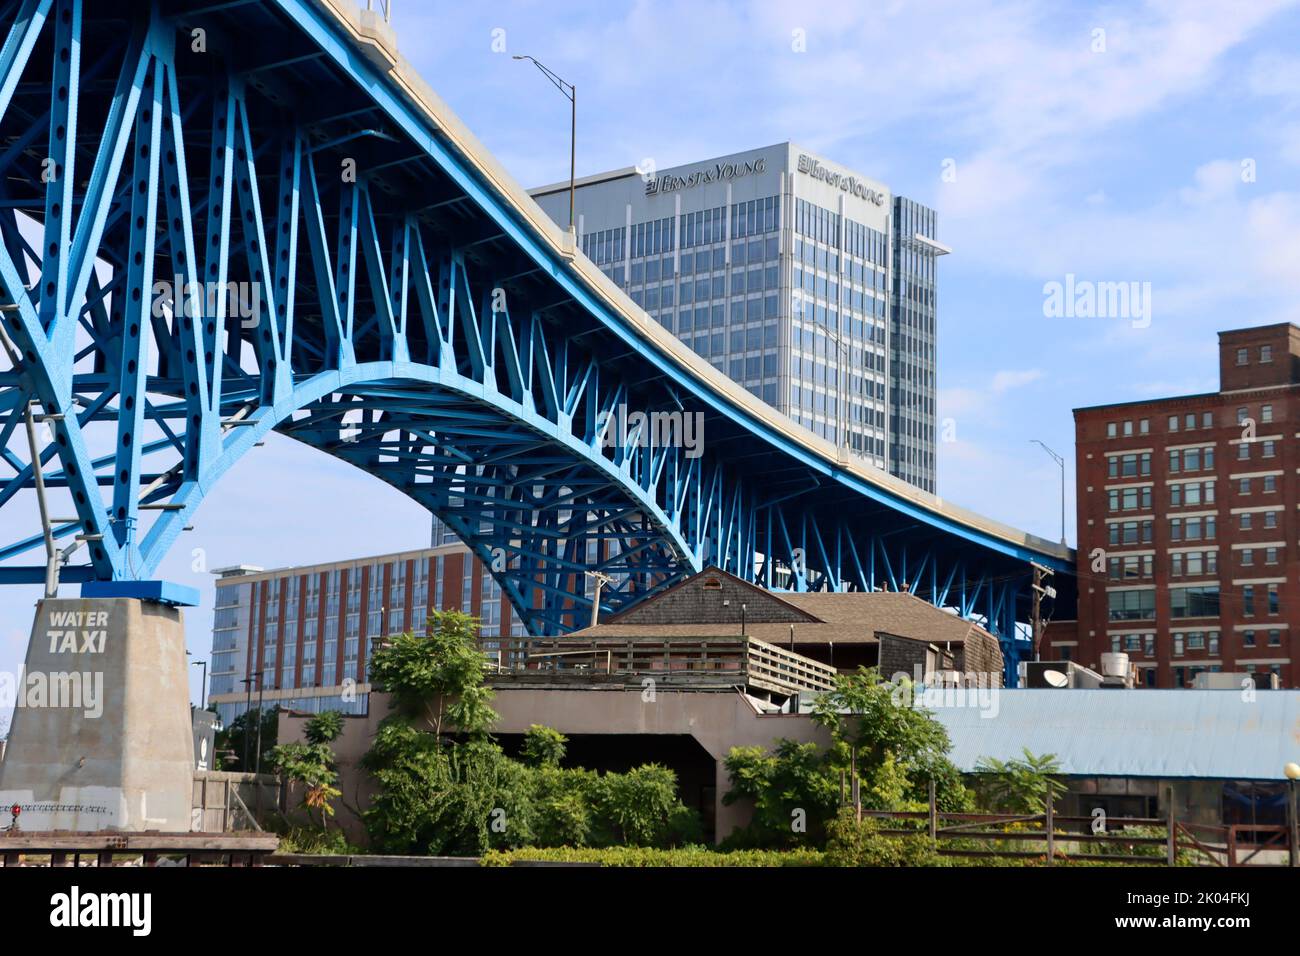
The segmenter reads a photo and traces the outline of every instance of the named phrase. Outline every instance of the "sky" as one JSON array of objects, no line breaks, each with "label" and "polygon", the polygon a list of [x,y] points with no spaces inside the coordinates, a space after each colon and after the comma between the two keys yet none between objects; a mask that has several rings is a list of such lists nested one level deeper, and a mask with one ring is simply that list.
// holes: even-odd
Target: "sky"
[{"label": "sky", "polygon": [[[791,139],[938,211],[939,239],[953,249],[938,269],[938,412],[944,437],[938,447],[938,490],[941,497],[1049,538],[1060,537],[1059,470],[1033,439],[1043,441],[1067,459],[1067,538],[1074,542],[1072,408],[1217,389],[1216,331],[1300,319],[1300,8],[1284,0],[1094,4],[999,0],[951,2],[715,2],[711,0],[453,3],[394,0],[393,22],[402,52],[520,183],[530,186],[568,179],[569,103],[520,54],[533,55],[577,88],[577,175],[650,162],[662,168]],[[212,568],[239,563],[277,567],[427,546],[429,524],[423,510],[387,486],[325,456],[274,436],[222,478],[160,571],[160,576],[202,589],[203,606],[187,611],[187,639],[195,660],[206,659],[210,646]],[[20,667],[38,589],[8,588],[0,599],[0,672]],[[1134,308],[1095,316],[1050,307],[1053,284],[1125,283]]]}]

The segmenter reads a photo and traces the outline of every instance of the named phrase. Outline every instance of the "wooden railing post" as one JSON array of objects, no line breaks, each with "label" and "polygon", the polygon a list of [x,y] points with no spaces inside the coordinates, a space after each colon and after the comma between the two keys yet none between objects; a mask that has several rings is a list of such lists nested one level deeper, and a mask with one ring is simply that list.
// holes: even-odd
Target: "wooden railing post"
[{"label": "wooden railing post", "polygon": [[1287,838],[1289,861],[1291,867],[1300,866],[1300,820],[1298,820],[1297,803],[1297,783],[1295,779],[1288,779],[1287,802],[1288,807],[1287,818],[1288,822],[1287,833]]},{"label": "wooden railing post", "polygon": [[850,757],[850,780],[851,796],[854,807],[856,822],[860,824],[862,819],[862,809],[860,795],[860,785],[857,772],[856,753],[856,747],[852,747]]},{"label": "wooden railing post", "polygon": [[937,789],[935,779],[931,777],[928,784],[929,810],[929,837],[932,843],[937,843]]},{"label": "wooden railing post", "polygon": [[1173,867],[1176,862],[1177,839],[1176,830],[1177,826],[1176,821],[1174,798],[1174,789],[1171,784],[1167,789],[1167,845],[1166,849],[1167,865]]},{"label": "wooden railing post", "polygon": [[1047,784],[1047,793],[1045,807],[1045,817],[1047,862],[1048,866],[1054,866],[1054,795],[1051,779]]}]

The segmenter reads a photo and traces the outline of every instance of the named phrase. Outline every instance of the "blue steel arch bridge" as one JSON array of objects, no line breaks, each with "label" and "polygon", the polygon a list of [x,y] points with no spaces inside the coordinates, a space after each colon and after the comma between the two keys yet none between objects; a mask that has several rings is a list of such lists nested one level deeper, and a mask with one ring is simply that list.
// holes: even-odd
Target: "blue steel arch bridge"
[{"label": "blue steel arch bridge", "polygon": [[[588,571],[610,575],[600,607],[617,611],[711,563],[768,587],[906,590],[983,622],[1002,638],[1010,675],[1024,650],[1032,562],[1069,573],[1069,550],[961,510],[855,461],[761,403],[663,331],[584,258],[403,60],[382,21],[341,0],[5,0],[0,6],[0,339],[0,507],[19,538],[0,545],[0,584],[41,582],[54,562],[66,583],[147,581],[212,487],[272,429],[359,467],[420,502],[462,537],[488,568],[532,634],[559,633],[589,620]],[[675,414],[699,423],[701,442],[647,441],[648,430]],[[1056,616],[1073,616],[1073,582],[1058,572]]]}]

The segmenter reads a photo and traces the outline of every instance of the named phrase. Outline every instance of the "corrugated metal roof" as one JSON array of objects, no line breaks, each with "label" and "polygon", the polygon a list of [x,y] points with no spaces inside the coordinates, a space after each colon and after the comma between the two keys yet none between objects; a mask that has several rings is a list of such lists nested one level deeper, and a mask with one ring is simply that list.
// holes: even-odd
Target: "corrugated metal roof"
[{"label": "corrugated metal roof", "polygon": [[1300,691],[1259,691],[1248,701],[1240,691],[1208,690],[1021,689],[994,691],[963,691],[981,696],[971,706],[927,704],[948,730],[954,746],[949,756],[962,771],[972,771],[983,756],[1006,760],[1022,757],[1024,747],[1036,755],[1055,754],[1066,775],[1091,776],[1281,780],[1285,763],[1300,762]]}]

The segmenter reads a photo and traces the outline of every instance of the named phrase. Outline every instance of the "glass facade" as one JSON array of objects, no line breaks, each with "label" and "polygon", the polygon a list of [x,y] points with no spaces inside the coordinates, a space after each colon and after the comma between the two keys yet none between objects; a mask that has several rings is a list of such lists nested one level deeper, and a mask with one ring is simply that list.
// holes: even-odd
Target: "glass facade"
[{"label": "glass facade", "polygon": [[886,448],[886,386],[885,371],[886,327],[887,237],[880,232],[802,199],[796,200],[792,250],[790,401],[785,413],[819,435],[884,468]]},{"label": "glass facade", "polygon": [[891,443],[888,469],[895,475],[930,492],[935,491],[936,383],[936,299],[935,254],[915,237],[936,238],[936,212],[901,196],[894,199],[894,263],[890,313]]},{"label": "glass facade", "polygon": [[[820,437],[928,492],[936,489],[936,249],[916,237],[937,238],[936,212],[904,197],[886,198],[859,179],[830,169],[785,145],[683,167],[644,189],[641,178],[626,170],[592,178],[579,186],[575,199],[579,248],[654,319],[721,372]],[[544,209],[568,222],[567,184],[533,193]]]},{"label": "glass facade", "polygon": [[780,300],[783,280],[779,231],[781,226],[780,196],[772,196],[684,213],[679,216],[634,222],[623,228],[583,234],[581,249],[651,317],[721,371],[773,406],[779,405],[781,369]]}]

